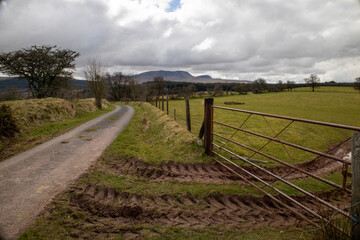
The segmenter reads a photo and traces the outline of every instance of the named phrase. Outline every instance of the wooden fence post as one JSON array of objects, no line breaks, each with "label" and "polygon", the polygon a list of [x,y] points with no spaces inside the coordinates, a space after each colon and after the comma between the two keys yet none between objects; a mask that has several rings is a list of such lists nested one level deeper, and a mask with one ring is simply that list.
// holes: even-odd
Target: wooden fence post
[{"label": "wooden fence post", "polygon": [[190,114],[189,99],[187,98],[185,99],[186,107],[186,116],[187,128],[190,133],[191,131],[191,119]]},{"label": "wooden fence post", "polygon": [[351,166],[352,172],[352,200],[351,215],[353,220],[352,221],[352,240],[359,240],[360,238],[360,202],[360,147],[360,132],[356,133],[352,136],[351,150],[352,160]]},{"label": "wooden fence post", "polygon": [[164,111],[164,95],[162,95],[162,111]]},{"label": "wooden fence post", "polygon": [[158,103],[157,99],[158,100],[157,96],[155,100],[156,104],[155,106],[157,107],[158,106],[157,102]]},{"label": "wooden fence post", "polygon": [[167,104],[167,115],[169,115],[169,108],[168,95],[167,96],[166,100]]},{"label": "wooden fence post", "polygon": [[198,137],[200,139],[202,139],[204,135],[204,120],[203,122],[199,132]]},{"label": "wooden fence post", "polygon": [[174,109],[174,119],[176,122],[176,109]]},{"label": "wooden fence post", "polygon": [[213,144],[212,146],[213,140],[213,134],[212,136],[213,128],[213,110],[212,105],[213,107],[214,99],[212,98],[207,98],[205,99],[204,112],[204,139],[205,153],[208,155],[212,156]]}]

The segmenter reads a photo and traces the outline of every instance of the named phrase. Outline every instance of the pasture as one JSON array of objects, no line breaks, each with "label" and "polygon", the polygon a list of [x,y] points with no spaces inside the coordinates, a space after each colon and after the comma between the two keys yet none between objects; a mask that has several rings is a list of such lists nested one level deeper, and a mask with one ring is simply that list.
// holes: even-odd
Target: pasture
[{"label": "pasture", "polygon": [[[347,125],[360,126],[360,94],[351,88],[341,87],[320,87],[321,91],[312,92],[296,90],[298,91],[287,92],[256,94],[222,96],[214,98],[214,105],[266,113]],[[353,131],[338,129],[303,123],[296,122],[279,135],[279,139],[287,141],[317,150],[324,151],[351,136]],[[253,115],[246,122],[243,127],[248,130],[269,136],[273,136],[288,124],[288,120],[275,119]],[[315,156],[311,154],[306,153],[293,149],[288,150],[293,159],[289,159],[281,144],[271,143],[263,149],[266,153],[277,156],[282,160],[294,163],[299,163],[307,161]],[[204,110],[203,99],[197,98],[190,100],[191,124],[194,134],[198,133],[202,123]],[[239,127],[249,115],[247,114],[215,109],[214,114],[214,120]],[[175,101],[169,101],[169,113],[172,117],[176,108],[176,120],[186,128],[185,105],[184,99]],[[246,142],[250,147],[259,148],[268,141],[238,132],[234,135],[233,139],[239,142]],[[236,130],[226,129],[219,125],[214,124],[214,131],[229,138]],[[251,156],[249,151],[235,147],[236,151],[247,157]],[[225,102],[240,102],[245,104],[237,105],[226,105]],[[260,155],[253,158],[263,159]]]}]

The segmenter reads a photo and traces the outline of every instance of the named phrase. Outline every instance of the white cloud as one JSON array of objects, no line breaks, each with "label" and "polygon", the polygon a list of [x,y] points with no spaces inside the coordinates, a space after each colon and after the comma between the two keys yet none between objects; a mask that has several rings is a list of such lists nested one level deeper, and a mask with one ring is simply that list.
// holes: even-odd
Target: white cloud
[{"label": "white cloud", "polygon": [[318,73],[322,79],[340,81],[350,81],[359,76],[360,34],[360,3],[355,0],[319,0],[315,1],[305,0],[284,1],[276,0],[250,0],[246,1],[230,0],[225,1],[211,0],[180,0],[181,7],[168,12],[172,0],[54,0],[50,1],[34,0],[8,0],[0,4],[0,51],[9,51],[37,44],[55,44],[61,47],[79,51],[81,55],[77,62],[80,77],[82,68],[91,57],[99,57],[110,70],[137,72],[160,69],[179,70],[187,70],[195,74],[210,74],[216,77],[251,79],[261,76],[273,81],[291,79],[300,81],[311,73]]},{"label": "white cloud", "polygon": [[205,38],[202,42],[193,47],[191,50],[197,52],[203,52],[203,51],[211,49],[214,45],[215,43],[214,39],[210,38]]}]

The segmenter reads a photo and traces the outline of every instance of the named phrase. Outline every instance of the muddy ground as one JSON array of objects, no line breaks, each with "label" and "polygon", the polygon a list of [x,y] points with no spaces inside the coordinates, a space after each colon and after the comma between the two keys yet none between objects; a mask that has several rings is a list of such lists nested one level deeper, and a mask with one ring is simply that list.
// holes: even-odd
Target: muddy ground
[{"label": "muddy ground", "polygon": [[[151,180],[156,180],[160,181],[167,180],[176,180],[182,182],[195,182],[206,183],[225,184],[244,181],[239,176],[217,163],[209,164],[205,164],[197,163],[193,164],[189,163],[179,163],[169,162],[161,164],[151,164],[135,158],[131,158],[120,161],[117,159],[107,161],[111,168],[106,170],[114,174],[129,174],[147,178]],[[341,163],[325,157],[319,157],[312,160],[299,164],[295,164],[294,166],[315,175],[319,176],[333,172],[342,168],[343,164]],[[287,180],[299,179],[307,177],[305,174],[286,166],[264,167],[264,168],[277,175]],[[341,158],[345,158],[350,151],[350,141],[348,141],[343,144],[329,151],[328,154]],[[274,181],[275,178],[253,166],[243,166],[243,168],[267,181]],[[239,170],[228,164],[224,164],[237,171]],[[249,176],[245,176],[250,180],[255,180]]]},{"label": "muddy ground", "polygon": [[[120,235],[126,238],[141,238],[160,235],[155,226],[181,227],[195,229],[201,229],[211,227],[219,227],[232,230],[247,231],[251,229],[272,228],[307,228],[312,226],[303,219],[267,196],[260,197],[233,194],[229,195],[216,193],[205,196],[193,196],[189,194],[176,195],[166,194],[142,194],[125,191],[121,191],[95,183],[90,184],[85,181],[79,181],[70,187],[68,191],[58,195],[52,204],[48,205],[42,216],[50,220],[55,219],[60,206],[73,219],[69,220],[65,219],[61,222],[69,229],[68,233],[71,238],[94,239],[112,238]],[[215,163],[209,164],[187,164],[170,162],[161,164],[151,164],[135,158],[121,159],[107,159],[105,163],[95,165],[90,171],[99,170],[115,175],[128,176],[141,178],[156,182],[171,181],[225,184],[242,182],[240,178],[219,164]],[[342,165],[328,159],[321,157],[296,166],[317,175],[328,173],[341,169]],[[350,194],[340,190],[331,190],[316,193],[317,196],[339,207],[347,206],[351,198]],[[268,167],[267,169],[284,177],[289,180],[305,177],[286,167],[277,167]],[[314,210],[321,208],[316,200],[306,196],[295,196],[294,198],[306,206]],[[282,197],[276,196],[276,198],[284,202],[292,208],[309,218],[314,218],[305,211]],[[340,157],[345,157],[349,149],[349,142],[330,152]],[[268,180],[273,180],[252,167],[245,167],[249,171],[255,173]]]}]

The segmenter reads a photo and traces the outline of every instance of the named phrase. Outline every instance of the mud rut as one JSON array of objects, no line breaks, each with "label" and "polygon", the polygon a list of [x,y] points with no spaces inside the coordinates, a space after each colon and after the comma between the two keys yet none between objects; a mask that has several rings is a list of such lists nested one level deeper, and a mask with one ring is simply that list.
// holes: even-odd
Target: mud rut
[{"label": "mud rut", "polygon": [[[224,184],[236,182],[238,183],[243,181],[240,177],[219,164],[215,163],[211,164],[203,164],[199,163],[191,164],[170,162],[162,164],[151,164],[135,158],[124,161],[109,161],[113,174],[121,174],[126,173],[140,177],[145,177],[151,180],[159,181],[168,180],[175,180],[183,182],[192,182],[207,183]],[[301,164],[296,164],[295,166],[302,169],[319,176],[325,174],[330,173],[342,168],[342,163],[323,157],[319,157]],[[277,175],[282,177],[287,180],[297,179],[306,177],[305,175],[296,170],[285,166],[267,167],[265,166],[266,169]],[[329,152],[329,153],[338,157],[343,158],[350,152],[350,141],[345,142],[345,143]],[[267,181],[274,181],[276,179],[263,172],[263,171],[251,166],[243,166],[243,168]],[[225,164],[238,172],[239,170],[229,164]],[[245,176],[250,180],[254,180],[249,176]]]},{"label": "mud rut", "polygon": [[[143,228],[159,225],[198,228],[217,226],[223,226],[227,229],[247,230],[265,227],[287,227],[307,224],[305,221],[268,197],[216,194],[211,194],[205,197],[195,197],[184,194],[180,196],[164,195],[142,195],[126,192],[119,192],[114,189],[98,185],[76,184],[69,191],[61,196],[59,201],[64,201],[68,203],[70,213],[81,213],[85,216],[86,224],[80,224],[76,226],[77,232],[71,237],[92,238],[100,238],[105,234],[125,234],[130,233],[136,237],[142,237]],[[149,164],[137,159],[130,159],[125,161],[108,160],[107,165],[111,166],[106,170],[114,174],[138,176],[154,181],[161,181],[174,180],[192,182],[226,184],[241,181],[238,177],[219,164],[185,164],[179,163]],[[329,173],[341,168],[342,165],[328,159],[318,158],[297,166],[317,174]],[[318,192],[317,196],[339,207],[344,207],[351,200],[351,195],[338,190],[333,190],[325,192]],[[274,167],[269,169],[281,176],[285,174],[287,179],[301,178],[303,176],[286,167]],[[306,196],[296,196],[294,198],[312,209],[319,209],[318,202]],[[313,218],[304,211],[283,198],[277,197],[306,216]],[[345,156],[348,146],[337,150],[338,156]],[[246,168],[251,171],[261,176],[262,172],[257,172],[251,167]]]}]

